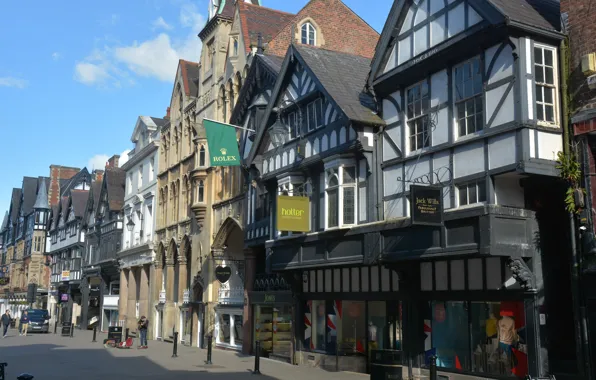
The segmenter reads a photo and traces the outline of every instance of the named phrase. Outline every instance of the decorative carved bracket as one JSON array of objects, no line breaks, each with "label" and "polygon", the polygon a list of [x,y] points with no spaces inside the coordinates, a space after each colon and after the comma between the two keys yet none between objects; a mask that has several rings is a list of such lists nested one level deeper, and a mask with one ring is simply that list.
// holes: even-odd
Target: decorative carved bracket
[{"label": "decorative carved bracket", "polygon": [[525,290],[536,290],[536,283],[534,274],[531,270],[527,265],[523,259],[519,258],[511,258],[506,262],[512,272],[513,276],[520,284]]}]

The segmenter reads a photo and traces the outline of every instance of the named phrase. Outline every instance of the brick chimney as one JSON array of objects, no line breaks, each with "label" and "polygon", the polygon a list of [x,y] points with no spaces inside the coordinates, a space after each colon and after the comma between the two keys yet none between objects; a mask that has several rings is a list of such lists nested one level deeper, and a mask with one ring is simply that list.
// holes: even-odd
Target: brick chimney
[{"label": "brick chimney", "polygon": [[104,170],[100,170],[96,169],[92,171],[92,181],[95,182],[100,182],[103,180]]},{"label": "brick chimney", "polygon": [[166,116],[163,118],[169,120],[170,118],[170,107],[167,107]]},{"label": "brick chimney", "polygon": [[79,168],[61,166],[59,165],[50,165],[50,185],[48,189],[48,200],[50,207],[54,206],[59,204],[60,198],[60,180],[70,179],[76,175],[80,170]]},{"label": "brick chimney", "polygon": [[119,161],[120,155],[114,155],[107,161],[106,165],[106,169],[109,168],[118,168],[119,166]]}]

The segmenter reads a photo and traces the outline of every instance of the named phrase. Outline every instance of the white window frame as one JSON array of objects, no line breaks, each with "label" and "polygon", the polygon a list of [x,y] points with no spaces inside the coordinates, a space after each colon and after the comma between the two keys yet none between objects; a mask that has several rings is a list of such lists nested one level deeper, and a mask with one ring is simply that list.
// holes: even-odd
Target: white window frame
[{"label": "white window frame", "polygon": [[[300,40],[302,44],[308,44],[306,45],[316,46],[317,36],[317,31],[315,27],[310,22],[306,22],[301,25],[301,38]],[[313,33],[313,38],[311,41],[310,34],[311,30]],[[306,36],[304,38],[304,36],[305,31],[306,32]]]},{"label": "white window frame", "polygon": [[[407,142],[407,148],[410,153],[422,151],[431,147],[432,145],[432,130],[430,124],[429,115],[431,111],[431,92],[429,80],[430,79],[427,78],[414,84],[405,89],[405,98],[406,110],[405,110]],[[420,98],[421,106],[421,115],[416,115],[414,110],[413,117],[408,117],[408,106],[409,108],[408,95],[409,91],[418,86],[422,89],[422,84],[426,84],[428,93],[427,95],[428,99],[428,106],[425,112],[422,109],[422,98]],[[423,122],[426,117],[426,136],[423,135],[423,141],[422,146],[412,146],[411,142],[410,123],[420,120]]]},{"label": "white window frame", "polygon": [[[487,199],[486,190],[487,192],[486,183],[486,178],[481,178],[481,179],[460,184],[456,186],[457,192],[457,201],[458,207],[462,207],[466,206],[471,205],[486,203]],[[475,188],[476,198],[475,202],[469,202],[470,196],[470,189],[473,185]],[[466,203],[462,204],[460,195],[460,191],[465,187],[466,189],[466,199],[467,199]],[[484,188],[484,200],[480,200],[479,196],[481,193],[478,188],[480,183]]]},{"label": "white window frame", "polygon": [[141,189],[143,186],[143,173],[144,167],[141,163],[138,168],[137,188],[137,189]]},{"label": "white window frame", "polygon": [[[553,100],[552,107],[553,105],[553,122],[538,119],[538,107],[543,107],[550,104],[544,102],[544,96],[542,97],[543,101],[539,102],[537,94],[535,93],[534,104],[536,111],[535,116],[538,124],[553,127],[553,126],[557,127],[560,125],[559,118],[558,96],[559,86],[558,61],[558,52],[556,47],[535,43],[532,50],[534,77],[535,92],[537,89],[537,87],[548,87],[554,89]],[[553,72],[553,85],[542,82],[536,82],[536,66],[547,67],[544,61],[540,64],[536,63],[535,49],[550,50],[553,54],[553,60],[552,64]],[[543,111],[543,117],[545,114]]]},{"label": "white window frame", "polygon": [[[324,121],[322,98],[318,98],[306,104],[306,117],[307,131],[310,132],[324,125]],[[310,118],[310,113],[313,113],[314,125],[311,125]],[[317,109],[319,110],[320,114],[317,114]]]},{"label": "white window frame", "polygon": [[132,193],[133,181],[133,173],[131,172],[132,173],[128,173],[127,184],[127,194],[131,194]]},{"label": "white window frame", "polygon": [[[325,219],[325,230],[342,228],[354,226],[358,224],[358,181],[359,183],[358,172],[359,169],[357,163],[353,160],[343,160],[339,162],[335,161],[325,165]],[[329,226],[329,190],[338,189],[338,226]],[[354,216],[353,223],[345,223],[344,218],[344,210],[343,208],[345,196],[345,189],[349,188],[353,189],[354,199]],[[344,168],[354,168],[354,175],[353,182],[346,184],[344,180]],[[331,188],[329,186],[329,181],[333,175],[338,177],[338,185]],[[332,173],[333,169],[337,171],[337,173]]]},{"label": "white window frame", "polygon": [[[453,111],[456,127],[455,132],[456,138],[458,138],[481,133],[484,129],[484,119],[485,115],[484,98],[484,82],[480,88],[480,92],[468,97],[463,97],[458,100],[456,77],[456,70],[464,67],[464,65],[469,64],[473,67],[474,61],[478,61],[479,68],[482,70],[483,65],[480,56],[475,56],[475,57],[455,65],[452,70],[453,82],[452,90],[453,94]],[[463,135],[460,130],[460,120],[458,110],[458,105],[463,103],[464,105],[466,116],[464,119],[470,118],[467,114],[467,102],[474,102],[474,116],[475,130],[470,132],[466,121],[465,132]],[[477,99],[479,99],[481,103],[481,110],[480,112],[476,109]],[[478,128],[477,121],[478,115],[479,113],[482,124]],[[480,77],[481,81],[483,80],[481,71]]]}]

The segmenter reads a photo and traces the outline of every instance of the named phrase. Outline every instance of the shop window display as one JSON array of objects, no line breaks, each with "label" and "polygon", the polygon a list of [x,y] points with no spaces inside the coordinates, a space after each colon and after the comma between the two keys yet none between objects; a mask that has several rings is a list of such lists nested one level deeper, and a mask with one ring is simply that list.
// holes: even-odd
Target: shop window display
[{"label": "shop window display", "polygon": [[233,316],[234,320],[234,341],[236,345],[241,345],[243,341],[243,316],[241,315],[235,315]]},{"label": "shop window display", "polygon": [[525,341],[525,318],[523,302],[490,302],[432,301],[427,303],[424,319],[425,347],[425,366],[429,365],[429,358],[434,354],[437,358],[437,366],[447,369],[458,371],[490,374],[491,375],[517,377],[523,378],[527,373],[527,351]]},{"label": "shop window display", "polygon": [[230,344],[230,315],[228,314],[222,314],[220,315],[219,316],[219,342],[222,343]]},{"label": "shop window display", "polygon": [[266,358],[273,355],[290,359],[291,355],[292,327],[292,322],[291,306],[286,306],[272,307],[256,305],[255,322],[255,340],[261,342],[261,350]]}]

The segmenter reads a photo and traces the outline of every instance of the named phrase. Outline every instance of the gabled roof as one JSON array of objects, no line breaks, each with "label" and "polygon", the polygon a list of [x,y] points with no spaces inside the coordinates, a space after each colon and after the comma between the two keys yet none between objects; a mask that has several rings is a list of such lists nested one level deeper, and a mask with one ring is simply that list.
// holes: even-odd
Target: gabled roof
[{"label": "gabled roof", "polygon": [[50,209],[48,196],[47,189],[50,179],[48,178],[40,177],[39,186],[35,203],[33,207],[35,209],[44,209],[46,210]]},{"label": "gabled roof", "polygon": [[528,27],[534,27],[549,31],[561,31],[560,1],[556,0],[488,0],[508,21],[506,22],[514,21]]},{"label": "gabled roof", "polygon": [[33,211],[33,207],[35,203],[37,196],[38,183],[38,179],[33,177],[23,177],[23,185],[22,189],[23,193],[23,202],[22,209],[23,215],[29,215]]},{"label": "gabled roof", "polygon": [[89,197],[89,190],[72,190],[70,196],[71,200],[70,202],[74,212],[76,218],[81,218],[84,216],[86,203]]},{"label": "gabled roof", "polygon": [[17,223],[19,210],[20,208],[22,191],[18,188],[13,188],[11,200],[11,207],[10,222],[13,224]]},{"label": "gabled roof", "polygon": [[58,226],[59,212],[59,203],[58,205],[52,206],[50,218],[48,220],[48,229],[53,230]]},{"label": "gabled roof", "polygon": [[268,106],[260,126],[257,130],[257,136],[253,145],[247,161],[252,163],[260,146],[268,125],[274,113],[273,109],[276,105],[279,95],[287,81],[285,77],[291,74],[292,62],[296,61],[300,63],[318,85],[319,90],[349,119],[357,123],[372,126],[378,126],[386,124],[373,110],[374,103],[371,97],[364,89],[370,66],[370,60],[366,58],[355,55],[327,50],[305,45],[291,45],[288,50],[271,96],[271,100]]},{"label": "gabled roof", "polygon": [[[60,203],[59,208],[59,218],[61,218],[65,223],[68,219],[69,197],[70,196],[63,196]],[[58,222],[57,225],[59,224]]]},{"label": "gabled roof", "polygon": [[259,55],[262,60],[266,65],[277,73],[281,70],[281,66],[282,66],[284,59],[285,58],[277,56],[269,55]]},{"label": "gabled roof", "polygon": [[268,42],[276,36],[283,27],[293,20],[296,15],[289,13],[280,11],[241,1],[237,2],[241,25],[241,31],[243,36],[246,54],[251,51],[251,46],[256,46],[258,41],[258,35],[261,34],[263,44]]},{"label": "gabled roof", "polygon": [[64,183],[60,180],[60,196],[67,195],[69,190],[74,189],[79,182],[87,180],[91,181],[91,177],[86,167],[81,170],[73,177],[64,181]]},{"label": "gabled roof", "polygon": [[126,172],[119,168],[106,168],[104,176],[102,190],[107,192],[107,198],[108,206],[110,211],[120,211],[124,205],[125,183]]},{"label": "gabled roof", "polygon": [[[200,72],[198,63],[184,60],[180,58],[179,63],[179,69],[181,73],[183,82],[184,90],[186,95],[195,97],[198,96],[198,84]],[[165,126],[165,123],[161,124]]]},{"label": "gabled roof", "polygon": [[146,116],[139,116],[137,120],[136,124],[131,137],[131,142],[136,143],[138,140],[138,136],[141,129],[143,125],[151,132],[158,130],[164,125],[166,124],[167,120],[159,118],[152,117]]},{"label": "gabled roof", "polygon": [[0,232],[4,231],[8,226],[8,211],[6,211],[3,220],[2,225],[0,227]]}]

